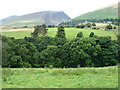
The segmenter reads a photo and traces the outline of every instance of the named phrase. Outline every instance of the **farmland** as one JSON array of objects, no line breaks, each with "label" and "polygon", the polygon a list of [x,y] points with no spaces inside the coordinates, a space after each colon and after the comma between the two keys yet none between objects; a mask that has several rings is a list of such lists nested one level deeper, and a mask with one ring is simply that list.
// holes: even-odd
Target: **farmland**
[{"label": "farmland", "polygon": [[[66,88],[91,89],[89,90],[98,89],[118,89],[119,85],[119,72],[118,67],[120,62],[119,58],[120,46],[119,44],[120,40],[120,35],[118,32],[119,27],[118,10],[118,4],[114,2],[114,5],[110,5],[111,2],[88,1],[87,3],[82,1],[78,2],[80,0],[74,1],[70,0],[66,2],[61,0],[62,1],[48,1],[40,2],[32,0],[28,0],[30,1],[20,3],[14,1],[8,6],[9,2],[3,2],[2,6],[6,9],[0,11],[5,11],[1,13],[0,22],[0,26],[1,30],[0,31],[1,61],[1,82],[0,84],[3,89],[9,89],[13,90],[28,88],[28,89],[37,88],[61,88],[59,89]],[[99,6],[104,5],[104,8]],[[79,16],[76,14],[80,12]],[[5,7],[9,7],[8,9]],[[8,11],[8,13],[4,13]],[[60,10],[62,11],[55,11]]]},{"label": "farmland", "polygon": [[[103,36],[111,36],[114,41],[116,38],[116,36],[114,32],[112,31],[97,30],[88,29],[84,29],[70,28],[65,28],[66,35],[67,39],[71,39],[75,38],[78,32],[83,32],[84,36],[84,37],[88,37],[90,33],[90,32],[94,32],[96,34],[94,35]],[[29,29],[22,29],[18,30],[12,29],[13,30],[8,30],[8,33],[7,30],[3,30],[2,35],[4,35],[10,37],[15,37],[17,39],[24,38],[26,35],[27,37],[31,36],[31,32],[35,29],[31,28],[27,28]],[[56,35],[57,29],[58,28],[49,28],[48,31],[47,36],[55,37],[54,36]]]},{"label": "farmland", "polygon": [[27,68],[13,68],[15,69],[5,68],[3,70],[3,88],[117,88],[118,86],[118,67],[116,66],[111,66],[111,67],[87,68],[88,67],[82,68],[62,68],[64,69],[58,68]]}]

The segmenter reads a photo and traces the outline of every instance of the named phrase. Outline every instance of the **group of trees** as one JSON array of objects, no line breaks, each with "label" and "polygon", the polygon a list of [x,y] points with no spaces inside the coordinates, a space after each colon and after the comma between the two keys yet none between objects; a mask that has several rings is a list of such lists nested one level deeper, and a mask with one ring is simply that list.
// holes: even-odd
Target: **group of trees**
[{"label": "group of trees", "polygon": [[106,26],[105,29],[106,30],[116,29],[118,27],[114,26],[113,26],[110,24]]},{"label": "group of trees", "polygon": [[106,18],[104,19],[85,19],[73,20],[65,22],[60,23],[60,25],[70,26],[74,27],[80,23],[83,23],[87,21],[88,22],[93,22],[102,23],[113,22],[111,23],[118,26],[120,21],[120,19],[114,18],[116,19],[112,18]]},{"label": "group of trees", "polygon": [[35,29],[33,33],[31,33],[31,36],[35,37],[39,37],[37,36],[41,35],[43,36],[46,35],[47,31],[47,27],[44,23],[43,25],[38,25],[34,27]]},{"label": "group of trees", "polygon": [[[95,29],[97,30],[101,28],[97,27],[96,28],[96,23],[87,23],[85,24],[77,25],[76,28],[86,28],[84,27],[88,28]],[[103,28],[106,30],[118,29],[117,28],[117,27],[110,24],[107,25]]]},{"label": "group of trees", "polygon": [[97,25],[94,23],[87,23],[85,24],[77,25],[76,28],[83,28],[87,27],[88,28],[95,27]]},{"label": "group of trees", "polygon": [[60,68],[66,67],[70,67],[75,68],[79,66],[84,67],[100,67],[105,66],[116,65],[118,62],[118,45],[117,41],[113,40],[112,41],[110,37],[99,37],[95,36],[93,32],[91,32],[88,38],[85,38],[82,32],[80,32],[78,33],[76,38],[72,40],[67,40],[66,38],[65,31],[63,26],[59,26],[58,29],[58,31],[55,37],[43,36],[37,37],[26,37],[23,39],[16,39],[8,37],[2,36],[3,48],[2,53],[3,53],[2,58],[2,67],[9,67],[13,68],[18,67],[16,68],[23,67],[48,67],[52,65],[54,67],[62,67]]}]

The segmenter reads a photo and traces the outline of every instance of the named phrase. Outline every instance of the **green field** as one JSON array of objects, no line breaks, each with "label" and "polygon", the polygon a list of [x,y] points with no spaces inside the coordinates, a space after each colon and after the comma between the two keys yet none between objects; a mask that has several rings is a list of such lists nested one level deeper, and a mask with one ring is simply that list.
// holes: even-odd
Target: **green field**
[{"label": "green field", "polygon": [[[75,38],[78,32],[83,32],[84,36],[84,37],[88,37],[90,33],[90,32],[94,32],[96,34],[94,35],[103,36],[110,36],[113,38],[111,39],[116,39],[116,34],[115,36],[114,32],[110,31],[98,30],[84,29],[70,28],[65,28],[66,35],[68,39],[71,39]],[[22,31],[8,32],[4,32],[1,34],[9,37],[14,37],[18,39],[20,38],[24,38],[26,35],[27,37],[31,36],[31,31],[32,33],[33,29],[31,29],[28,31],[23,29]],[[49,28],[47,35],[47,36],[51,36],[54,37],[56,35],[57,29],[58,28]]]},{"label": "green field", "polygon": [[3,69],[3,85],[2,83],[3,88],[117,88],[118,86],[118,67],[116,66],[111,66],[111,67],[93,68],[68,68],[70,69],[65,68],[61,69],[62,68],[52,68],[54,69],[46,68],[16,68],[12,69],[8,68],[7,69]]}]

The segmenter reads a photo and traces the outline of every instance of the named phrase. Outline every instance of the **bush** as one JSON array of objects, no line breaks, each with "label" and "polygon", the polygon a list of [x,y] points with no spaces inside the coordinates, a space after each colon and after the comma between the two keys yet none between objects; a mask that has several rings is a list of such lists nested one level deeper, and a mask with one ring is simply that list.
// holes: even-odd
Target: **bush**
[{"label": "bush", "polygon": [[92,26],[91,23],[87,23],[85,26],[89,28]]},{"label": "bush", "polygon": [[92,23],[92,26],[96,26],[96,24],[94,23]]},{"label": "bush", "polygon": [[89,36],[89,37],[93,37],[94,36],[94,32],[91,32]]},{"label": "bush", "polygon": [[92,29],[98,29],[96,27],[92,27]]},{"label": "bush", "polygon": [[85,25],[83,24],[79,25],[77,25],[76,28],[85,28]]},{"label": "bush", "polygon": [[114,25],[113,29],[117,29],[116,25],[115,27]]},{"label": "bush", "polygon": [[113,29],[112,25],[110,23],[109,25],[107,25],[105,29],[107,30],[110,29],[108,30]]},{"label": "bush", "polygon": [[31,68],[31,64],[27,62],[23,62],[25,61],[21,62],[21,67],[26,68]]},{"label": "bush", "polygon": [[77,37],[83,37],[83,33],[81,32],[80,31],[77,35]]}]

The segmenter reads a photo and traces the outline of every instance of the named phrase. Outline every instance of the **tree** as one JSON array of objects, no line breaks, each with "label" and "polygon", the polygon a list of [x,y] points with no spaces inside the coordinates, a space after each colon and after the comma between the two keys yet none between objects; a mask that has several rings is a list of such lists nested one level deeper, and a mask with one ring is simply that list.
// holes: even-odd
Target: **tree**
[{"label": "tree", "polygon": [[63,38],[56,37],[55,36],[54,41],[55,44],[53,44],[57,46],[60,45],[64,45],[67,41],[67,39]]},{"label": "tree", "polygon": [[81,28],[81,26],[79,25],[77,25],[76,28]]},{"label": "tree", "polygon": [[117,29],[116,25],[115,27],[114,25],[113,29]]},{"label": "tree", "polygon": [[81,32],[80,31],[77,35],[77,37],[83,37],[83,33]]},{"label": "tree", "polygon": [[17,29],[19,27],[13,27],[13,29]]},{"label": "tree", "polygon": [[48,67],[51,65],[53,65],[55,67],[61,67],[62,63],[62,60],[60,58],[61,55],[60,54],[61,50],[59,49],[61,48],[53,45],[51,45],[46,48],[48,49],[43,50],[41,53],[40,61],[41,60],[43,61],[39,64],[43,64],[41,65]]},{"label": "tree", "polygon": [[14,56],[11,57],[10,62],[10,66],[13,68],[21,67],[22,58],[19,56],[14,55]]},{"label": "tree", "polygon": [[81,24],[81,28],[85,28],[85,25],[83,24]]},{"label": "tree", "polygon": [[91,32],[89,36],[89,37],[93,37],[94,36],[94,32]]},{"label": "tree", "polygon": [[120,63],[120,31],[117,36],[118,48],[118,60],[119,58],[118,62]]},{"label": "tree", "polygon": [[23,28],[28,28],[28,26],[23,26]]},{"label": "tree", "polygon": [[91,23],[88,23],[87,22],[86,27],[90,28],[91,27]]},{"label": "tree", "polygon": [[94,28],[94,30],[98,28],[94,27],[92,27],[93,30]]},{"label": "tree", "polygon": [[96,44],[99,44],[101,48],[101,51],[96,54],[98,54],[97,58],[94,62],[96,66],[109,66],[112,65],[110,66],[115,65],[118,63],[118,46],[116,42],[111,40],[111,37],[97,37]]},{"label": "tree", "polygon": [[45,29],[48,27],[44,24],[42,25],[38,26],[40,25],[38,25],[34,27],[35,29],[33,33],[30,34],[34,37],[38,37],[40,35],[45,36],[47,32],[48,29]]},{"label": "tree", "polygon": [[96,24],[94,23],[92,23],[92,26],[96,26]]},{"label": "tree", "polygon": [[42,25],[41,26],[41,33],[43,36],[47,34],[47,30],[48,30],[46,25],[44,24]]},{"label": "tree", "polygon": [[56,37],[61,38],[66,38],[64,27],[65,26],[60,25],[58,28],[58,30],[56,36]]},{"label": "tree", "polygon": [[48,28],[54,28],[56,26],[52,25],[48,25]]},{"label": "tree", "polygon": [[108,25],[104,28],[107,30],[109,30],[113,28],[111,24]]},{"label": "tree", "polygon": [[64,45],[62,49],[63,53],[62,51],[62,56],[61,56],[63,61],[63,65],[67,67],[77,67],[78,63],[81,67],[91,66],[94,66],[94,62],[91,61],[93,60],[92,56],[96,59],[95,57],[96,53],[100,51],[100,47],[97,45],[96,44],[96,38],[77,38],[73,40],[69,42],[68,42],[65,44]]},{"label": "tree", "polygon": [[76,28],[84,28],[86,26],[83,24],[79,25],[77,25]]}]

